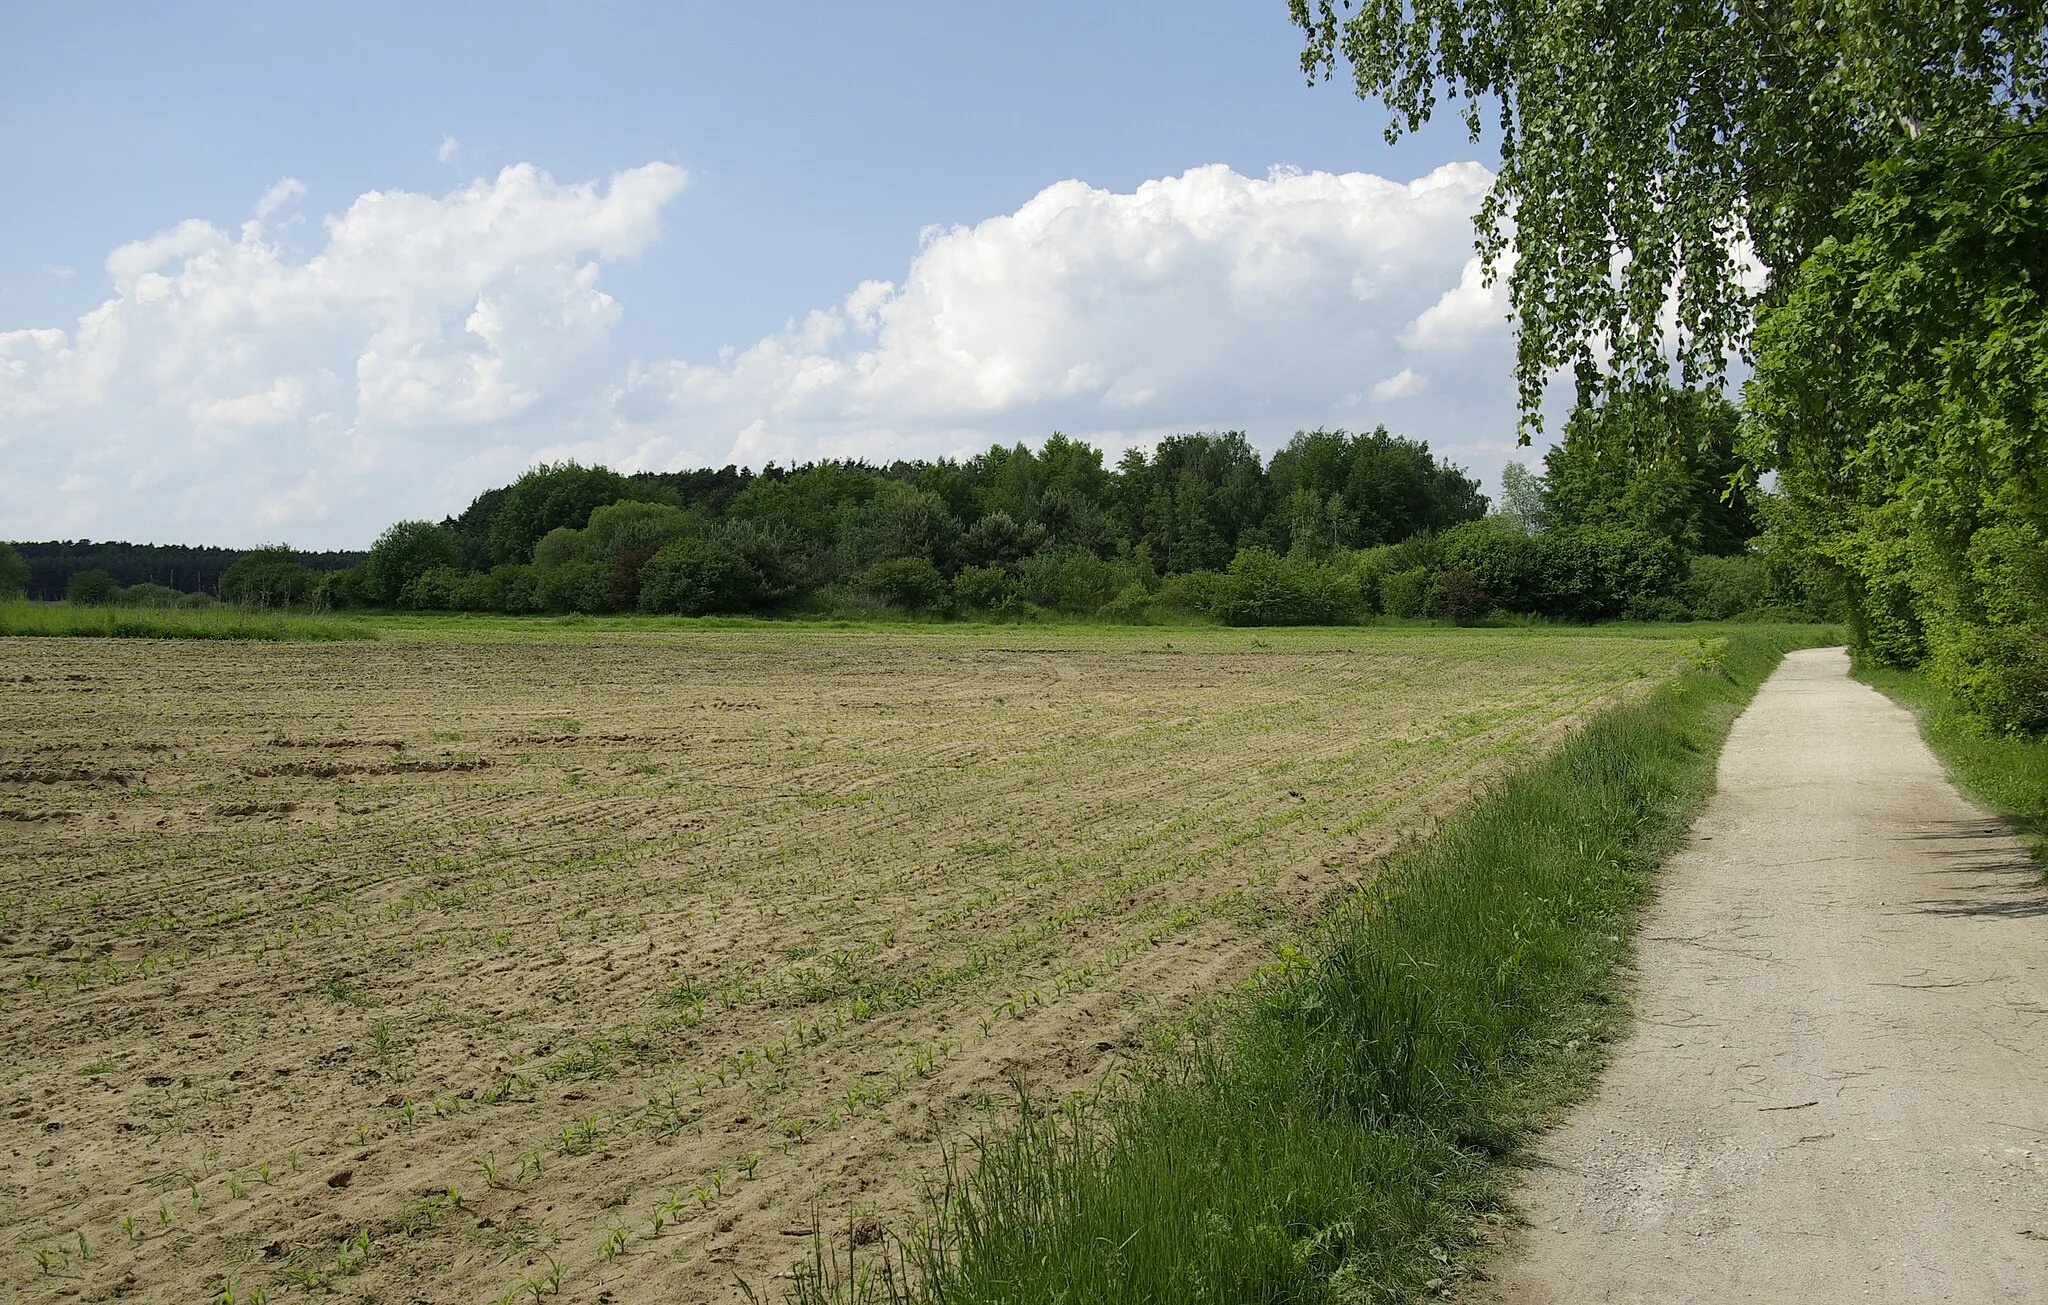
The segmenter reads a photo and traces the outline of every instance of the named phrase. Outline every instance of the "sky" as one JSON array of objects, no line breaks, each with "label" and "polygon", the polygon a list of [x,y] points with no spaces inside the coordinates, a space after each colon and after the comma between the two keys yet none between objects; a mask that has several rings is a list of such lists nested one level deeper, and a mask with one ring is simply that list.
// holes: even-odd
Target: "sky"
[{"label": "sky", "polygon": [[1514,448],[1512,344],[1502,291],[1478,277],[1470,221],[1498,159],[1450,116],[1389,147],[1382,110],[1338,83],[1308,85],[1284,0],[1096,4],[425,4],[0,5],[0,168],[11,180],[0,214],[0,536],[359,549],[397,518],[439,519],[536,462],[573,458],[628,470],[963,455],[1060,430],[1118,453],[1182,430],[1240,430],[1269,452],[1303,428],[1386,424],[1494,483]]}]

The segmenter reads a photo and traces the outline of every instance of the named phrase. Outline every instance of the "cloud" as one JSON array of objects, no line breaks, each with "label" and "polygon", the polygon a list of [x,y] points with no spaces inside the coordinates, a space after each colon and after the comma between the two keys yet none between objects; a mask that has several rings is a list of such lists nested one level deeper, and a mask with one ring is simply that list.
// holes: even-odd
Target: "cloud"
[{"label": "cloud", "polygon": [[605,388],[608,340],[620,305],[598,287],[598,258],[630,258],[658,236],[660,211],[685,185],[682,170],[659,163],[613,175],[606,184],[563,185],[527,165],[437,196],[371,191],[325,222],[326,246],[301,263],[287,259],[263,219],[304,189],[291,181],[272,188],[237,234],[197,220],[114,250],[105,263],[115,295],[79,320],[76,329],[0,332],[0,456],[11,469],[0,489],[0,514],[18,534],[359,543],[391,516],[472,491],[463,463],[515,471],[528,455],[499,425],[538,427],[568,397]]},{"label": "cloud", "polygon": [[632,296],[615,264],[647,248],[687,177],[659,162],[574,185],[524,164],[439,195],[371,191],[323,222],[325,244],[299,262],[285,252],[269,220],[306,192],[289,179],[270,189],[237,233],[192,220],[108,255],[112,296],[74,327],[0,333],[0,507],[13,533],[358,547],[399,516],[440,516],[538,459],[577,456],[631,469],[847,456],[875,459],[964,453],[1061,429],[1118,451],[1180,429],[1244,429],[1270,448],[1307,425],[1373,425],[1370,403],[1402,399],[1400,429],[1487,471],[1512,444],[1513,400],[1502,301],[1474,279],[1470,219],[1492,178],[1479,164],[1449,164],[1413,182],[1277,168],[1263,179],[1209,166],[1118,193],[1067,180],[1047,187],[1013,213],[925,233],[897,280],[870,279],[765,338],[703,358],[618,359],[611,337]]},{"label": "cloud", "polygon": [[267,189],[256,205],[255,216],[259,221],[267,219],[280,208],[304,198],[308,192],[304,183],[294,178],[284,178]]},{"label": "cloud", "polygon": [[1400,372],[1377,383],[1372,387],[1371,396],[1375,401],[1387,401],[1403,399],[1420,394],[1428,388],[1428,377],[1415,372],[1412,368],[1403,368]]},{"label": "cloud", "polygon": [[436,161],[444,165],[452,164],[457,158],[460,148],[460,142],[453,135],[444,135],[435,152]]},{"label": "cloud", "polygon": [[[816,311],[752,346],[712,362],[664,361],[635,369],[615,403],[617,431],[645,462],[785,459],[854,452],[877,457],[974,451],[995,439],[1062,429],[1118,447],[1165,429],[1240,427],[1276,443],[1298,426],[1360,421],[1360,381],[1391,369],[1405,374],[1374,389],[1376,400],[1419,394],[1427,383],[1403,363],[1414,350],[1398,338],[1452,290],[1471,253],[1471,216],[1492,179],[1483,166],[1452,163],[1406,185],[1370,175],[1275,171],[1259,180],[1213,165],[1117,194],[1069,180],[1046,188],[1015,213],[948,230],[927,229],[901,283],[865,282],[836,307]],[[1436,435],[1466,436],[1462,415],[1508,393],[1502,385],[1478,385],[1446,400]],[[1493,368],[1506,331],[1472,332],[1455,346],[1479,369]],[[1512,431],[1505,409],[1491,421],[1495,437]]]}]

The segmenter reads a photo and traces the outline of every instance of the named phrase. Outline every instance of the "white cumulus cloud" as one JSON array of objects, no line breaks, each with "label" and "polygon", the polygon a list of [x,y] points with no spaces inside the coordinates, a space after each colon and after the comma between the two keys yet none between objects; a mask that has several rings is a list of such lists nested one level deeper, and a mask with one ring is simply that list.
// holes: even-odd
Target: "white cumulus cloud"
[{"label": "white cumulus cloud", "polygon": [[542,422],[551,408],[605,387],[607,340],[621,308],[598,284],[598,258],[631,257],[658,236],[660,211],[685,185],[682,170],[658,162],[596,183],[563,185],[527,165],[437,196],[371,191],[325,222],[326,246],[301,263],[288,259],[264,220],[305,190],[294,180],[272,187],[237,233],[195,220],[114,250],[105,263],[115,294],[72,329],[0,332],[0,452],[11,472],[0,484],[0,514],[17,537],[63,535],[256,542],[360,542],[388,518],[470,490],[460,464],[479,459],[516,470],[533,435],[498,427]]},{"label": "white cumulus cloud", "polygon": [[632,294],[610,267],[658,239],[662,212],[685,189],[685,173],[658,162],[595,182],[564,184],[525,164],[438,196],[372,191],[324,221],[325,244],[301,262],[289,257],[269,224],[305,187],[280,181],[237,232],[194,220],[116,250],[106,260],[113,296],[72,328],[0,332],[0,514],[16,537],[68,535],[358,547],[398,516],[438,516],[539,458],[577,456],[631,469],[844,456],[878,459],[963,453],[1060,429],[1116,450],[1175,430],[1240,428],[1272,447],[1303,425],[1373,425],[1377,403],[1400,398],[1398,429],[1489,472],[1513,439],[1505,306],[1471,263],[1471,217],[1492,178],[1479,164],[1449,164],[1413,182],[1282,169],[1256,179],[1213,165],[1116,193],[1069,180],[1049,186],[1016,211],[969,226],[927,229],[897,280],[871,279],[766,338],[702,359],[619,360],[610,337]]}]

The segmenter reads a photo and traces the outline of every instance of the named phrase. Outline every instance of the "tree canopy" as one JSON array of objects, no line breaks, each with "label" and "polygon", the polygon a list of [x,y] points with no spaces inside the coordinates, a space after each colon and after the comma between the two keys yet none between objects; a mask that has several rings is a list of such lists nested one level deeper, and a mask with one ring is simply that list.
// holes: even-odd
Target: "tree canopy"
[{"label": "tree canopy", "polygon": [[[1838,227],[1836,213],[1864,183],[1865,170],[1920,140],[1978,148],[2037,126],[2048,90],[2048,10],[2045,0],[1716,0],[1676,5],[1649,0],[1595,0],[1571,5],[1519,0],[1290,0],[1291,14],[1306,36],[1301,65],[1311,77],[1329,77],[1347,63],[1358,94],[1386,104],[1389,140],[1430,120],[1444,98],[1455,102],[1476,141],[1490,116],[1500,136],[1501,171],[1478,217],[1481,249],[1493,271],[1505,273],[1518,330],[1518,380],[1525,422],[1534,423],[1546,378],[1557,367],[1576,371],[1583,398],[1613,382],[1663,379],[1671,347],[1684,384],[1720,379],[1730,356],[1746,343],[1758,308],[1785,294],[1790,276]],[[1762,284],[1744,273],[1745,253],[1761,265]]]}]

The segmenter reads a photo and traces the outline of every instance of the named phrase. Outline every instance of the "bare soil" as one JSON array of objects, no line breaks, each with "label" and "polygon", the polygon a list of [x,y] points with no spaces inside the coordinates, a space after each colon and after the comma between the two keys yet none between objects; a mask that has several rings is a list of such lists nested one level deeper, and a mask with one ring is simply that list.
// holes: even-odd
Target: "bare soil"
[{"label": "bare soil", "polygon": [[1500,1302],[2048,1301],[2048,899],[2040,869],[1999,823],[1958,797],[1905,711],[1847,676],[1847,656],[1834,649],[1792,653],[1735,727],[1720,763],[1720,790],[1664,878],[1641,937],[1635,1030],[1617,1050],[1597,1097],[1543,1143],[1526,1194],[1528,1224],[1475,1297]]},{"label": "bare soil", "polygon": [[1674,670],[1685,650],[1675,641],[1471,633],[555,633],[547,637],[429,638],[331,646],[0,640],[0,1285],[9,1300],[278,1298],[303,1292],[371,1301],[541,1299],[700,1301],[775,1294],[818,1223],[865,1238],[916,1212],[918,1187],[1026,1081],[1045,1094],[1090,1088],[1142,1054],[1147,1039],[1254,976],[1318,908],[1466,793],[1601,704]]}]

